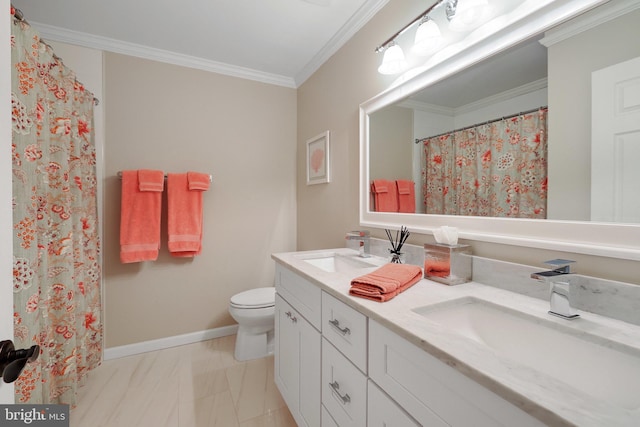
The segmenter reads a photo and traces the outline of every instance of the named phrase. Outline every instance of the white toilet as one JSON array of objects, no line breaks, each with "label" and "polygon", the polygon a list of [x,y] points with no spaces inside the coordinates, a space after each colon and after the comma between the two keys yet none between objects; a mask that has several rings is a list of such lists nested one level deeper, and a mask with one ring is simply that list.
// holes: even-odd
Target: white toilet
[{"label": "white toilet", "polygon": [[273,353],[274,347],[275,292],[275,287],[266,287],[253,289],[239,293],[230,298],[229,312],[239,325],[235,348],[235,360],[242,361],[264,357]]}]

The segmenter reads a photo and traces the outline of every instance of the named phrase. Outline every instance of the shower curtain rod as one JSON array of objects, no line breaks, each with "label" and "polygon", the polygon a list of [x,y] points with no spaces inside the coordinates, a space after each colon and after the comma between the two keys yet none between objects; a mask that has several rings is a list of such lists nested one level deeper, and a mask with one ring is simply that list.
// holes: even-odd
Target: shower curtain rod
[{"label": "shower curtain rod", "polygon": [[[23,22],[31,26],[25,18],[23,13],[20,9],[16,8],[12,5],[11,4],[11,9],[12,7],[14,13],[14,17],[19,21]],[[99,99],[94,96],[93,98],[94,106],[98,106],[100,102]],[[41,39],[39,40],[54,51],[53,50],[53,48],[48,44]],[[61,61],[63,60],[54,53],[53,56]]]},{"label": "shower curtain rod", "polygon": [[[117,177],[120,179],[122,179],[122,171],[118,171],[117,173]],[[211,175],[209,175],[209,182],[213,182],[213,176]],[[167,174],[165,172],[164,176],[165,180],[167,178]]]},{"label": "shower curtain rod", "polygon": [[473,128],[478,126],[485,125],[490,123],[512,118],[527,114],[548,108],[548,106],[540,106],[540,107],[525,111],[513,114],[499,118],[479,123],[461,128],[435,135],[423,138],[416,138],[414,142],[417,144],[426,140],[457,132]]}]

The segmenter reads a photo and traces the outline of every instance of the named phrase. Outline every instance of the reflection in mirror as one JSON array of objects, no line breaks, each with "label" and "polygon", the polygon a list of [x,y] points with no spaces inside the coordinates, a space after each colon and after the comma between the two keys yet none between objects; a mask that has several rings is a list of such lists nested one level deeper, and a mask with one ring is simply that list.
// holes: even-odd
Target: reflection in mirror
[{"label": "reflection in mirror", "polygon": [[[556,39],[548,34],[532,37],[503,52],[427,87],[399,101],[369,113],[369,157],[370,205],[374,211],[587,221],[640,223],[640,106],[640,59],[640,44],[624,41],[637,40],[640,11],[636,9],[566,38]],[[398,192],[397,182],[402,183],[396,206],[388,202],[392,190]]]}]

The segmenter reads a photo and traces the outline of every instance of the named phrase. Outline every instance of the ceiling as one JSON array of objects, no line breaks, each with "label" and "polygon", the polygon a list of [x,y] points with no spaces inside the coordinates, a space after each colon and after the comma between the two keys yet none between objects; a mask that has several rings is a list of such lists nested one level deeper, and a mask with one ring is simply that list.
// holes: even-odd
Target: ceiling
[{"label": "ceiling", "polygon": [[39,30],[44,39],[65,42],[103,50],[160,60],[290,87],[298,87],[390,0],[133,0],[49,0],[12,0],[12,5],[21,10],[26,20]]}]

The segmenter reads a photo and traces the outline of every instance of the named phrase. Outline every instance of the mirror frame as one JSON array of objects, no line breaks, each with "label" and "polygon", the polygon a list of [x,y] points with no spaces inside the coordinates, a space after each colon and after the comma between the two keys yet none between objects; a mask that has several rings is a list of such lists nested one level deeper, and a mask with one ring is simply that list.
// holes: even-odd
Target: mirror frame
[{"label": "mirror frame", "polygon": [[[526,17],[465,48],[453,53],[446,59],[408,77],[402,77],[391,87],[360,105],[360,186],[359,221],[361,226],[376,228],[398,228],[402,225],[406,226],[413,232],[424,234],[433,234],[433,230],[444,225],[457,227],[461,239],[537,248],[640,261],[640,225],[578,221],[477,217],[424,214],[386,213],[371,211],[369,187],[369,114],[403,99],[410,95],[467,67],[511,47],[524,40],[572,18],[576,18],[571,28],[556,31],[570,34],[595,26],[598,20],[591,17],[577,17],[582,13],[609,0],[557,0],[548,3]],[[606,12],[613,17],[623,14],[629,6],[624,4]],[[562,38],[562,34],[551,33],[545,36]]]}]

